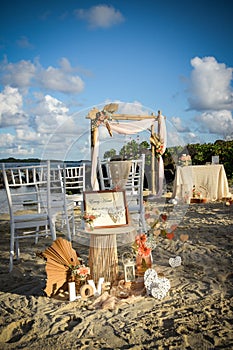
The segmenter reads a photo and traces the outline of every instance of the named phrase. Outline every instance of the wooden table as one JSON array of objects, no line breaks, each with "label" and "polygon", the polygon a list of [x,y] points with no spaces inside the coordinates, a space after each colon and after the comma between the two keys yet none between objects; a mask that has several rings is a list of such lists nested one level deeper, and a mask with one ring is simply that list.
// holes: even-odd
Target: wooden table
[{"label": "wooden table", "polygon": [[224,167],[221,163],[218,165],[197,165],[191,166],[177,167],[176,171],[176,175],[174,181],[172,198],[176,198],[175,197],[184,199],[189,200],[192,196],[193,185],[197,191],[202,189],[206,193],[207,199],[211,201],[220,200],[229,196],[229,190],[228,183]]}]

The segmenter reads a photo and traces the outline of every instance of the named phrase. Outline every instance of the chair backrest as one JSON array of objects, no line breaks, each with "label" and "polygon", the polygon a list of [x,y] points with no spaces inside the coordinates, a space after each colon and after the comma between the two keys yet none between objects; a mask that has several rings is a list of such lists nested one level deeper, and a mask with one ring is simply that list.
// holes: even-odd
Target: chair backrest
[{"label": "chair backrest", "polygon": [[145,166],[145,156],[144,154],[138,159],[132,160],[131,167],[127,181],[125,187],[126,192],[129,192],[129,194],[134,195],[142,195],[143,193],[144,176]]},{"label": "chair backrest", "polygon": [[63,176],[65,176],[65,182],[64,180],[66,194],[78,194],[83,193],[86,189],[86,178],[85,174],[86,168],[85,163],[82,164],[78,166],[72,167],[70,167],[64,166],[63,172]]},{"label": "chair backrest", "polygon": [[52,200],[63,196],[64,192],[64,187],[65,187],[63,179],[63,167],[60,167],[62,166],[55,164],[54,166],[51,162],[50,173],[50,182],[51,200]]},{"label": "chair backrest", "polygon": [[9,207],[10,215],[13,216],[16,211],[21,210],[29,209],[34,209],[38,212],[49,211],[50,195],[50,162],[48,161],[44,164],[36,165],[32,165],[7,168],[5,164],[2,164],[3,176],[7,197]]},{"label": "chair backrest", "polygon": [[113,189],[115,187],[121,187],[121,184],[128,194],[137,194],[143,190],[144,175],[145,161],[145,155],[143,154],[139,159],[135,159],[127,161],[110,161],[112,160],[105,161],[101,161],[98,158],[98,170],[99,174],[100,186],[101,190]]}]

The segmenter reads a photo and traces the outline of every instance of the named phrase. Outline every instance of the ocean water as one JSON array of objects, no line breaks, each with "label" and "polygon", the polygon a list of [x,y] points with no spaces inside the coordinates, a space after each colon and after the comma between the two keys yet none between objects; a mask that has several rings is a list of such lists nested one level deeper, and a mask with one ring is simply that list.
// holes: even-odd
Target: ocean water
[{"label": "ocean water", "polygon": [[6,193],[5,189],[0,189],[0,214],[7,213],[9,212],[8,207],[8,205]]}]

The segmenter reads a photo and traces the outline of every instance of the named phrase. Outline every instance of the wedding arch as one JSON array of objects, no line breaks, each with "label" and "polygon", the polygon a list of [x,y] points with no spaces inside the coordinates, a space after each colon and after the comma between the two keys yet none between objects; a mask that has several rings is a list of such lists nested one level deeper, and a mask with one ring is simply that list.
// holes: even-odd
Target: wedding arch
[{"label": "wedding arch", "polygon": [[[162,114],[160,110],[157,116],[153,114],[149,115],[132,115],[116,113],[119,104],[111,103],[104,106],[103,110],[98,110],[97,108],[93,108],[85,118],[90,119],[91,137],[91,158],[92,162],[91,179],[93,190],[98,190],[99,186],[97,178],[97,160],[99,153],[99,126],[104,125],[107,129],[110,137],[113,137],[114,133],[129,135],[136,134],[145,130],[150,129],[150,140],[152,156],[151,166],[152,186],[152,194],[161,197],[162,193],[164,177],[164,167],[162,155],[163,155],[166,149],[167,137],[165,118]],[[157,194],[155,187],[155,156],[158,160],[157,179]],[[155,131],[155,121],[157,124],[157,134]]]}]

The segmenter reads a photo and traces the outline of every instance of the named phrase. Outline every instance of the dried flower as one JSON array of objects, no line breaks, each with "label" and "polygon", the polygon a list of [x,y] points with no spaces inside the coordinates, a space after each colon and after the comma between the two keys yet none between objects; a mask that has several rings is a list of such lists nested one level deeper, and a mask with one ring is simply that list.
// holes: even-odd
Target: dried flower
[{"label": "dried flower", "polygon": [[159,135],[158,135],[154,133],[155,134],[151,135],[150,140],[151,145],[154,146],[156,158],[157,157],[159,158],[162,154],[163,156],[164,150],[165,152],[164,142],[161,140],[160,139]]},{"label": "dried flower", "polygon": [[195,198],[196,197],[200,198],[201,196],[201,192],[197,190],[196,189],[194,184],[192,191],[192,196]]},{"label": "dried flower", "polygon": [[190,155],[183,154],[179,157],[178,164],[179,165],[183,166],[187,165],[191,165],[192,163]]},{"label": "dried flower", "polygon": [[96,218],[96,216],[94,214],[84,213],[82,217],[82,218],[89,226],[93,231],[94,228],[94,221]]},{"label": "dried flower", "polygon": [[136,236],[135,241],[133,245],[133,250],[139,255],[143,257],[149,256],[151,253],[152,248],[147,245],[147,238],[146,234],[143,233]]},{"label": "dried flower", "polygon": [[71,265],[69,266],[71,271],[71,275],[77,277],[81,279],[86,278],[90,273],[90,268],[86,266],[83,264],[81,265],[77,265],[75,266]]}]

